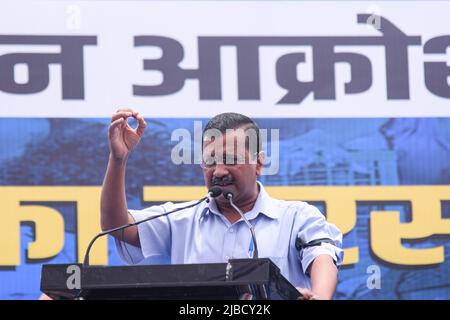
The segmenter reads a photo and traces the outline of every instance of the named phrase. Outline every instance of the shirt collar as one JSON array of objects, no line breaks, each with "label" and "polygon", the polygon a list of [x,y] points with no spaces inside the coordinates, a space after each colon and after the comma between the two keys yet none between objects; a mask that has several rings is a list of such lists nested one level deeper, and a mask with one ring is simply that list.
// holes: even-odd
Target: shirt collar
[{"label": "shirt collar", "polygon": [[[257,199],[253,208],[251,211],[245,213],[248,220],[256,218],[260,213],[272,219],[278,219],[280,213],[277,209],[274,204],[275,199],[271,198],[265,190],[262,184],[258,180],[259,189],[259,193]],[[200,218],[212,213],[217,215],[221,215],[216,203],[214,199],[212,199],[202,212]]]}]

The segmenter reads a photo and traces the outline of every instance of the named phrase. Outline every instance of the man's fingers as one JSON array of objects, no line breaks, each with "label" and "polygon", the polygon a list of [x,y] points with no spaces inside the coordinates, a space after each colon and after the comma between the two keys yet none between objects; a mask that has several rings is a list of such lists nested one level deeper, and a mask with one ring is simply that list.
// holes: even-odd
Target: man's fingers
[{"label": "man's fingers", "polygon": [[147,127],[147,123],[146,123],[144,118],[137,113],[134,116],[138,122],[138,127],[136,129],[136,133],[140,136],[142,136],[146,127]]},{"label": "man's fingers", "polygon": [[131,117],[135,118],[138,122],[138,125],[135,131],[139,136],[142,136],[146,127],[147,127],[147,124],[144,119],[138,112],[133,110],[129,108],[121,108],[114,114],[113,115],[111,121],[110,130],[112,130],[117,127],[119,123],[122,123],[122,121],[118,122],[117,121],[121,119],[125,121],[124,125],[128,125],[127,118]]},{"label": "man's fingers", "polygon": [[132,109],[127,107],[121,107],[123,108],[119,108],[116,112],[116,113],[121,112],[129,112],[133,113],[136,112]]},{"label": "man's fingers", "polygon": [[299,299],[306,300],[313,300],[315,297],[314,293],[311,291],[305,288],[297,288],[297,289],[301,294],[303,297]]},{"label": "man's fingers", "polygon": [[125,121],[124,118],[120,117],[120,118],[112,122],[109,127],[109,131],[111,132],[116,128],[118,127]]},{"label": "man's fingers", "polygon": [[123,111],[113,114],[113,115],[111,119],[111,122],[113,122],[120,118],[126,119],[127,118],[132,116],[133,114],[132,112],[128,111]]}]

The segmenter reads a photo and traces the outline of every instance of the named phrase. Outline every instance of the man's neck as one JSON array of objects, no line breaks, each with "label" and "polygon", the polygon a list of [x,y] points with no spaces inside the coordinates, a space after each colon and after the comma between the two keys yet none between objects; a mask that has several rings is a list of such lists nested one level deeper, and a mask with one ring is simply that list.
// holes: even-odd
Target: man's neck
[{"label": "man's neck", "polygon": [[[217,202],[216,202],[218,209],[222,215],[224,215],[231,224],[233,224],[241,218],[240,214],[228,203],[222,205]],[[243,203],[237,204],[236,205],[244,214],[252,210],[255,204],[258,197],[260,191],[259,189],[259,185],[256,186],[257,189],[254,196],[250,199],[247,201]]]}]

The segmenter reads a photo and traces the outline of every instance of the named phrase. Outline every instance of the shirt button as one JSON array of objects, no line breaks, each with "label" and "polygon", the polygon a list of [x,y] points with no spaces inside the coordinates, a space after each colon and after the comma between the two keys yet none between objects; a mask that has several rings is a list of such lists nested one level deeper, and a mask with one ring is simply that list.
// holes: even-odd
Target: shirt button
[{"label": "shirt button", "polygon": [[229,231],[231,233],[235,232],[234,231],[234,229],[230,228]]}]

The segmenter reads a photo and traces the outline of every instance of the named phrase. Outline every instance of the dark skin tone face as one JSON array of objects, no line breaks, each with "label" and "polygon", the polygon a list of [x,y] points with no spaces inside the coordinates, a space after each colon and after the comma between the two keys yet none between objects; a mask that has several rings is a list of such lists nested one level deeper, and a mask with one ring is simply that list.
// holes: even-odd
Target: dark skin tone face
[{"label": "dark skin tone face", "polygon": [[[213,140],[205,138],[203,148],[204,159],[212,158],[217,160],[215,165],[203,169],[205,182],[208,189],[215,185],[219,185],[224,190],[231,190],[233,193],[233,201],[244,213],[250,211],[254,205],[259,193],[258,186],[256,182],[257,177],[261,174],[263,163],[263,153],[251,154],[245,144],[245,134],[243,130],[233,130],[233,132],[225,134],[220,138]],[[222,195],[214,199],[217,205],[222,214],[232,223],[236,222],[240,217],[238,213],[231,207],[229,201]],[[230,164],[229,161],[234,161],[234,164]]]}]

